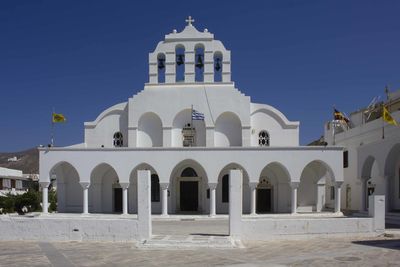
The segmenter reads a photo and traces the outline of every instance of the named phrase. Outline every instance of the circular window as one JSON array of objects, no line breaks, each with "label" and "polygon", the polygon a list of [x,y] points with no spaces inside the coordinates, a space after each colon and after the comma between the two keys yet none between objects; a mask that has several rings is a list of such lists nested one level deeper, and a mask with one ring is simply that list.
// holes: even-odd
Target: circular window
[{"label": "circular window", "polygon": [[113,137],[113,141],[114,147],[122,147],[123,145],[123,136],[121,132],[116,132]]},{"label": "circular window", "polygon": [[264,131],[261,131],[259,134],[259,146],[269,146],[270,142],[269,136],[268,132]]}]

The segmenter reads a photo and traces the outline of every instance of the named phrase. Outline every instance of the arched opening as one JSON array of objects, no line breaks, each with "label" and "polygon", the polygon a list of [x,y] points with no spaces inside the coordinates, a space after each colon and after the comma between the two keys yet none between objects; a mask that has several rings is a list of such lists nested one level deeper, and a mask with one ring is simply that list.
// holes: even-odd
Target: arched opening
[{"label": "arched opening", "polygon": [[80,184],[80,179],[79,175],[77,171],[70,163],[66,162],[60,162],[53,167],[49,174],[52,181],[55,178],[57,187],[57,211],[60,213],[81,213],[83,210],[83,189]]},{"label": "arched opening", "polygon": [[259,182],[256,189],[256,212],[260,214],[265,213],[285,213],[290,212],[291,208],[291,198],[290,177],[289,173],[285,167],[281,163],[274,162],[267,165],[262,171],[260,175]]},{"label": "arched opening", "polygon": [[[172,137],[171,144],[174,147],[180,147],[184,146],[184,134],[187,133],[182,130],[185,128],[191,128],[191,123],[192,119],[191,108],[189,108],[181,111],[176,115],[173,121],[171,139]],[[206,146],[206,128],[204,120],[193,120],[193,124],[192,126],[194,130],[194,142],[193,146]]]},{"label": "arched opening", "polygon": [[113,143],[114,147],[122,147],[124,146],[123,137],[122,133],[120,132],[116,132],[115,134],[114,132],[113,139]]},{"label": "arched opening", "polygon": [[103,163],[98,165],[92,170],[90,179],[89,196],[89,212],[94,213],[122,213],[122,189],[119,183],[119,178],[116,172],[113,167],[106,163]]},{"label": "arched opening", "polygon": [[195,47],[195,81],[198,82],[203,82],[204,80],[204,45],[201,44],[197,44]]},{"label": "arched opening", "polygon": [[221,52],[215,52],[214,55],[214,82],[222,82],[222,78],[223,66],[222,61],[223,63],[223,57]]},{"label": "arched opening", "polygon": [[387,198],[388,203],[387,208],[388,206],[388,211],[395,212],[400,212],[400,144],[395,144],[391,149],[386,158],[385,163],[385,175],[387,178],[388,187]]},{"label": "arched opening", "polygon": [[149,112],[142,115],[139,120],[138,124],[137,147],[161,147],[163,143],[163,132],[161,119],[153,112]]},{"label": "arched opening", "polygon": [[385,189],[385,182],[382,176],[381,178],[378,164],[375,158],[371,156],[368,156],[363,165],[361,173],[362,185],[362,210],[366,211],[369,207],[369,196],[376,194],[385,194],[386,190]]},{"label": "arched opening", "polygon": [[333,173],[329,166],[325,163],[319,160],[315,160],[306,165],[302,172],[299,185],[298,192],[298,204],[297,211],[301,213],[302,212],[310,212],[333,211],[334,207],[335,193],[335,181]]},{"label": "arched opening", "polygon": [[131,214],[137,214],[138,203],[137,180],[137,174],[138,170],[150,170],[151,174],[151,206],[152,214],[160,214],[161,212],[160,186],[159,177],[156,171],[153,167],[146,163],[142,163],[135,167],[131,172],[129,181],[130,183],[128,190],[128,212]]},{"label": "arched opening", "polygon": [[215,129],[214,138],[215,146],[219,147],[240,146],[242,145],[242,127],[241,122],[238,116],[231,112],[223,112],[217,119],[215,123]]},{"label": "arched opening", "polygon": [[157,57],[157,67],[158,83],[165,83],[165,68],[166,70],[165,61],[165,54],[161,53],[159,53]]},{"label": "arched opening", "polygon": [[229,214],[229,176],[230,170],[235,169],[239,169],[243,170],[243,177],[242,194],[243,198],[242,202],[243,208],[243,213],[250,213],[250,198],[249,200],[250,195],[249,178],[247,171],[240,165],[236,163],[232,163],[225,166],[220,172],[218,178],[218,182],[216,190],[216,212],[219,214]]},{"label": "arched opening", "polygon": [[203,167],[200,164],[193,160],[185,160],[175,166],[171,173],[169,188],[170,193],[169,204],[170,213],[193,214],[209,214],[209,198],[207,197],[208,181],[207,174]]},{"label": "arched opening", "polygon": [[175,55],[176,59],[175,60],[176,82],[184,82],[185,78],[185,50],[184,46],[180,45],[177,45],[175,49]]}]

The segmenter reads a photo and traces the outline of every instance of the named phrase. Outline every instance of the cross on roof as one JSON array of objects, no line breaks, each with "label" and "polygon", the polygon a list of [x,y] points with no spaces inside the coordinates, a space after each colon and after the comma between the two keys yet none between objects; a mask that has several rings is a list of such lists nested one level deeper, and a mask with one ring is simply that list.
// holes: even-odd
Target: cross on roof
[{"label": "cross on roof", "polygon": [[193,20],[191,16],[188,16],[188,19],[184,20],[188,23],[188,26],[192,26],[192,23],[195,22],[194,18]]}]

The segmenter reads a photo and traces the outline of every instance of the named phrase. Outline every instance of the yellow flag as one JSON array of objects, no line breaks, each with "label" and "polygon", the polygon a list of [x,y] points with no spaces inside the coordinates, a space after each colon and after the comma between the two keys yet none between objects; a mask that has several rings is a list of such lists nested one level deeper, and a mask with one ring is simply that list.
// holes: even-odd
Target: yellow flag
[{"label": "yellow flag", "polygon": [[389,124],[393,125],[397,125],[397,123],[391,115],[385,106],[383,106],[383,120]]},{"label": "yellow flag", "polygon": [[62,114],[53,113],[52,116],[52,122],[55,123],[65,122],[66,120],[65,116]]}]

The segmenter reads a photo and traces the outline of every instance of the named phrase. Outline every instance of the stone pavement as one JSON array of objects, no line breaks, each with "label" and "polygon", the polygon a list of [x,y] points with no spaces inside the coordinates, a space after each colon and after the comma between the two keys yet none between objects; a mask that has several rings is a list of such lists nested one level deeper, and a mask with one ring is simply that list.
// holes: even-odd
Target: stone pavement
[{"label": "stone pavement", "polygon": [[[359,238],[316,238],[308,240],[289,241],[249,242],[244,243],[245,248],[215,248],[199,247],[193,248],[187,247],[183,249],[179,247],[153,248],[149,249],[137,247],[137,243],[87,242],[56,242],[0,241],[0,266],[140,266],[282,266],[400,266],[400,229],[390,229],[387,236]],[[227,237],[228,231],[227,220],[198,220],[153,221],[153,232],[155,236],[163,236],[162,239],[175,239],[187,238],[201,241],[203,236],[208,238],[222,240]]]},{"label": "stone pavement", "polygon": [[63,242],[47,243],[20,241],[0,242],[0,266],[7,266],[148,266],[216,266],[220,265],[231,266],[398,266],[400,262],[400,236],[390,238],[384,237],[363,239],[359,238],[355,239],[344,238],[336,239],[319,239],[296,241],[252,242],[246,244],[246,248],[240,249],[178,249],[174,250],[168,249],[149,250],[135,248],[134,244],[130,243],[90,242]]}]

